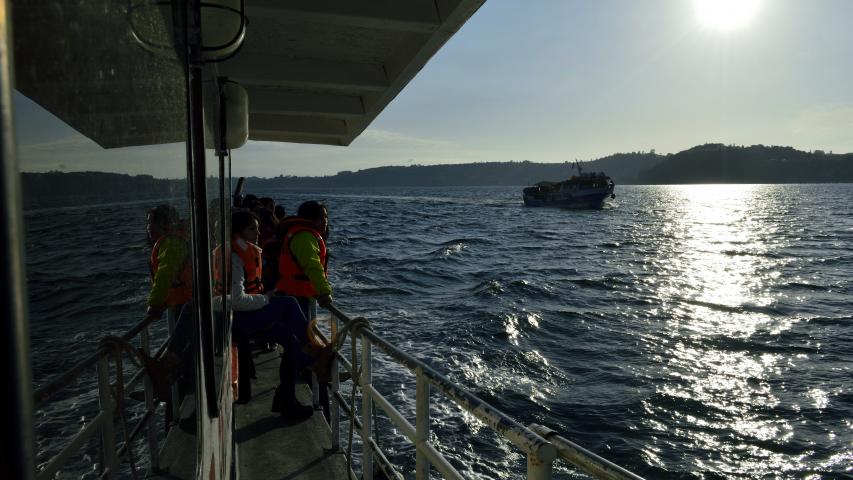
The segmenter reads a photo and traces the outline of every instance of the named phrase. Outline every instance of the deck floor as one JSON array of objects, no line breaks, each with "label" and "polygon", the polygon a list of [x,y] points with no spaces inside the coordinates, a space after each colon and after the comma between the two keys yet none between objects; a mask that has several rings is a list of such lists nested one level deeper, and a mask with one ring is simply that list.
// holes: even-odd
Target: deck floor
[{"label": "deck floor", "polygon": [[[286,480],[297,479],[348,480],[345,456],[342,452],[331,453],[331,432],[321,411],[315,411],[311,418],[298,422],[284,420],[276,413],[270,411],[273,395],[278,382],[279,356],[277,352],[255,354],[256,379],[252,381],[252,400],[247,404],[234,405],[236,425],[235,437],[238,445],[238,456],[239,476],[241,480]],[[311,404],[310,389],[305,385],[297,385],[297,396],[303,404]]]}]

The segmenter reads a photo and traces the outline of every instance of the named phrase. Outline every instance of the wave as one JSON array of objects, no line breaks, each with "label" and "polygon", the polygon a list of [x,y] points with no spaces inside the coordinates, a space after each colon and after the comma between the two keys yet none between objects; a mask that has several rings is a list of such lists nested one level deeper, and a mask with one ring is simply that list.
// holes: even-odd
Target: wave
[{"label": "wave", "polygon": [[357,292],[370,295],[415,295],[414,291],[405,288],[401,288],[386,286],[350,286],[351,289]]},{"label": "wave", "polygon": [[775,289],[780,290],[798,290],[821,291],[829,291],[831,287],[803,282],[789,282],[776,286]]},{"label": "wave", "polygon": [[[747,414],[774,415],[788,421],[824,422],[846,446],[853,435],[837,418],[853,418],[849,396],[829,394],[831,416],[802,403],[808,391],[846,382],[844,366],[853,361],[848,307],[853,264],[848,245],[853,219],[821,196],[786,195],[750,201],[737,197],[716,199],[709,207],[686,199],[678,188],[624,186],[619,207],[604,212],[521,209],[516,187],[480,191],[399,188],[388,195],[328,195],[334,249],[330,274],[337,301],[352,315],[366,315],[383,335],[489,399],[517,419],[547,424],[601,453],[613,454],[650,478],[679,478],[686,475],[723,476],[714,465],[696,462],[717,455]],[[149,284],[144,233],[144,208],[137,205],[26,213],[32,346],[35,372],[49,375],[88,352],[97,331],[120,331],[142,312]],[[472,476],[494,478],[499,470],[515,471],[524,458],[447,403],[435,401],[435,428],[443,432],[470,432],[472,438],[439,437],[442,446],[457,447],[453,458]],[[767,366],[768,379],[745,381],[737,409],[724,408],[726,377],[707,366],[692,365],[690,374],[701,373],[722,383],[703,401],[687,378],[676,375],[686,360],[676,342],[697,353],[782,362]],[[750,298],[768,298],[759,302],[707,297],[714,282],[693,284],[690,274],[706,243],[711,243],[716,267],[752,265],[742,276]],[[412,380],[377,356],[376,387],[398,392],[402,382],[412,389]],[[747,227],[731,220],[708,222],[704,213],[731,214],[755,224],[748,237],[737,234]],[[818,467],[809,455],[776,459],[795,466],[792,476]],[[290,211],[307,196],[302,192],[274,192]],[[402,456],[412,451],[390,435],[382,444]],[[495,440],[475,463],[466,448]],[[793,439],[775,438],[770,443],[803,442],[808,426],[794,430]],[[713,329],[743,323],[735,337]],[[763,405],[768,390],[780,400],[775,408]],[[851,186],[838,187],[840,202],[850,198]],[[708,328],[690,331],[669,326],[706,324]],[[107,289],[92,285],[111,271]],[[777,472],[769,467],[750,476],[772,476]],[[709,424],[689,423],[689,415]]]},{"label": "wave", "polygon": [[787,257],[788,256],[778,252],[767,252],[746,250],[730,249],[719,252],[726,256],[733,257],[742,256],[751,257],[755,257],[773,259],[778,259]]},{"label": "wave", "polygon": [[742,338],[738,337],[718,336],[705,337],[701,339],[689,339],[684,341],[690,344],[705,348],[710,348],[717,351],[740,352],[748,352],[752,354],[774,353],[785,354],[814,354],[820,351],[819,346],[807,344],[801,336],[789,334],[788,337],[800,337],[788,340],[777,338],[768,338],[761,336]]},{"label": "wave", "polygon": [[717,311],[728,313],[736,313],[740,314],[747,313],[755,313],[769,315],[782,315],[787,313],[782,307],[771,305],[755,305],[751,304],[731,305],[685,298],[677,298],[677,301],[687,304],[706,308]]}]

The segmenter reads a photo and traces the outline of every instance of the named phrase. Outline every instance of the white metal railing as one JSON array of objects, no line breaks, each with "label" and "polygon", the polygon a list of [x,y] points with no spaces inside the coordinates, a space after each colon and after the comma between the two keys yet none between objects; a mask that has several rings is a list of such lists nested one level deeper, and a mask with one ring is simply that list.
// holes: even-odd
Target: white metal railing
[{"label": "white metal railing", "polygon": [[[524,426],[466,390],[418,359],[404,352],[371,330],[365,319],[350,319],[334,306],[330,306],[333,331],[338,329],[338,321],[343,323],[342,332],[348,331],[353,337],[353,361],[348,361],[339,353],[333,357],[330,403],[330,421],[333,449],[340,449],[340,415],[345,412],[362,439],[361,478],[373,478],[374,462],[390,478],[403,478],[379,446],[373,432],[374,406],[378,407],[416,448],[415,474],[418,480],[429,479],[431,466],[450,479],[465,478],[429,440],[430,426],[430,391],[434,389],[522,450],[527,455],[527,478],[533,480],[551,479],[554,461],[559,457],[596,478],[612,480],[642,480],[642,478],[604,459],[560,436],[554,431],[539,425]],[[150,466],[155,471],[160,467],[156,420],[157,404],[154,399],[152,383],[144,368],[139,368],[126,384],[120,376],[111,382],[109,360],[120,354],[102,345],[98,351],[34,393],[34,406],[38,408],[92,367],[96,368],[98,385],[99,413],[80,430],[37,474],[37,480],[49,480],[93,437],[100,434],[101,478],[112,478],[117,475],[120,462],[130,454],[130,444],[146,428]],[[372,385],[372,354],[374,346],[413,373],[416,381],[415,418],[414,425]],[[129,433],[125,430],[124,441],[117,449],[115,417],[118,411],[114,392],[132,392],[141,382],[144,386],[145,400],[144,414]],[[360,416],[340,392],[340,367],[351,373],[354,390],[357,386],[362,390]],[[138,324],[119,338],[126,342],[139,337],[140,347],[146,354],[150,354],[150,319]],[[319,405],[318,390],[315,377],[314,406]],[[160,346],[156,355],[162,352],[169,339]],[[356,339],[360,341],[360,353],[356,347]]]},{"label": "white metal railing", "polygon": [[596,478],[610,480],[643,480],[639,476],[605,459],[559,435],[554,431],[541,425],[531,424],[530,429],[552,442],[557,450],[558,455],[563,459],[573,464],[582,470]]},{"label": "white metal railing", "polygon": [[[159,467],[159,453],[156,415],[158,404],[155,400],[152,382],[144,367],[137,368],[126,384],[118,369],[123,367],[123,354],[121,349],[112,348],[102,344],[97,351],[33,393],[34,408],[43,407],[53,396],[67,387],[92,368],[96,369],[99,411],[75,436],[35,474],[38,480],[51,480],[92,437],[99,436],[99,469],[101,478],[113,478],[117,476],[119,466],[125,457],[132,456],[131,445],[144,428],[147,433],[148,459],[152,470],[157,471]],[[123,411],[119,411],[117,401],[125,402],[115,396],[120,392],[131,392],[141,384],[143,385],[145,406],[144,413],[131,430],[127,430]],[[139,348],[147,355],[151,355],[149,325],[156,319],[150,318],[137,324],[115,341],[129,342],[139,337]],[[120,446],[116,445],[116,414],[119,418],[124,427],[123,441]],[[118,363],[114,373],[115,379],[111,379],[110,362],[112,358]],[[159,348],[155,356],[161,354],[168,342],[168,337]],[[170,337],[173,332],[170,321]],[[170,311],[170,320],[174,313]]]},{"label": "white metal railing", "polygon": [[[415,479],[424,480],[429,478],[431,465],[446,478],[457,479],[465,478],[435,447],[429,440],[430,422],[429,410],[430,394],[432,388],[490,427],[497,433],[523,451],[527,457],[527,478],[531,480],[546,480],[552,478],[553,463],[559,457],[596,478],[612,480],[642,480],[642,478],[608,461],[556,434],[553,430],[535,424],[524,426],[447,378],[423,362],[404,352],[375,333],[364,319],[351,319],[333,305],[329,305],[332,331],[338,330],[338,322],[344,323],[340,331],[353,335],[353,360],[360,356],[361,360],[360,368],[339,354],[333,358],[330,404],[330,423],[333,435],[332,442],[333,448],[340,448],[340,412],[346,413],[359,433],[362,441],[361,478],[373,478],[374,460],[378,460],[378,465],[390,478],[402,478],[378,446],[371,430],[375,405],[379,407],[402,433],[416,448]],[[414,425],[372,385],[372,351],[374,346],[413,373],[416,380],[415,421]],[[360,418],[340,392],[339,366],[350,372],[353,382],[353,390],[357,387],[362,390]],[[360,340],[360,355],[356,351],[356,338]]]}]

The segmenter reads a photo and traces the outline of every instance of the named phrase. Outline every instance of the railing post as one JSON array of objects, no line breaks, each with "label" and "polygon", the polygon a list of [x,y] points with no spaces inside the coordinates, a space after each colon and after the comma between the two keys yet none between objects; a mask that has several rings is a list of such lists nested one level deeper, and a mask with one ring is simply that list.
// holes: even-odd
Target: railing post
[{"label": "railing post", "polygon": [[[172,408],[171,417],[176,423],[180,418],[180,401],[179,382],[174,382],[171,387],[171,395],[172,399],[171,404]],[[169,334],[169,339],[173,338],[175,333],[178,317],[180,313],[175,306],[170,306],[166,312]]]},{"label": "railing post", "polygon": [[553,460],[549,461],[543,461],[539,459],[535,453],[529,453],[527,456],[527,480],[551,480],[552,476]]},{"label": "railing post", "polygon": [[416,370],[416,431],[415,435],[416,457],[416,480],[428,480],[430,476],[430,464],[423,450],[429,440],[430,418],[429,403],[430,385],[419,366]]},{"label": "railing post", "polygon": [[[332,433],[332,451],[338,451],[340,448],[340,406],[338,402],[337,396],[340,387],[339,364],[337,354],[332,357],[331,374],[331,392],[329,396],[330,406],[330,425]],[[331,330],[330,341],[335,341],[334,334],[337,329],[337,317],[331,313],[330,320],[331,324],[330,326]]]},{"label": "railing post", "polygon": [[[151,469],[153,471],[159,470],[159,451],[157,442],[156,419],[153,413],[156,409],[156,405],[154,400],[153,387],[151,379],[147,372],[144,375],[144,389],[146,410],[152,412],[147,421],[147,435]],[[141,348],[146,355],[150,355],[150,347],[149,328],[147,325],[140,333],[140,342]]]},{"label": "railing post", "polygon": [[371,349],[371,345],[369,339],[364,335],[361,336],[362,348],[361,384],[362,390],[362,445],[363,450],[362,469],[362,480],[373,480],[373,454],[370,442],[372,426],[372,408],[373,408],[371,395],[366,387],[372,384]]},{"label": "railing post", "polygon": [[[321,387],[316,374],[312,372],[311,377],[312,407],[316,410],[320,408],[320,389]],[[316,321],[317,313],[317,303],[312,301],[313,302],[309,302],[309,324]],[[321,388],[325,388],[324,384]]]},{"label": "railing post", "polygon": [[320,403],[320,399],[319,390],[321,387],[316,373],[311,372],[311,383],[312,401],[312,405],[315,410],[319,409]]},{"label": "railing post", "polygon": [[101,448],[103,461],[102,470],[110,470],[107,478],[111,478],[115,476],[115,439],[113,419],[113,403],[111,397],[108,356],[105,355],[99,358],[97,365],[99,400],[100,411],[104,418],[101,428]]}]

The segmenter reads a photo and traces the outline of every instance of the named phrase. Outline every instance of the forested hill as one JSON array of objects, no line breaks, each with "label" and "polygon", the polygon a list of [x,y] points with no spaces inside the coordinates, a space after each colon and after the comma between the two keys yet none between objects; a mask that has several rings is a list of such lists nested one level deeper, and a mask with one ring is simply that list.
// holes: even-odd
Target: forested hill
[{"label": "forested hill", "polygon": [[[853,182],[853,154],[834,154],[821,151],[805,152],[788,147],[756,145],[747,147],[705,144],[675,154],[661,155],[651,152],[620,153],[582,164],[583,171],[592,172],[604,171],[618,184],[755,183],[808,183]],[[272,178],[249,177],[247,192],[288,188],[310,188],[410,186],[449,186],[528,185],[544,180],[556,181],[569,177],[577,172],[570,163],[537,163],[522,161],[437,165],[391,166],[341,172],[335,175],[315,177],[280,176]],[[158,179],[148,175],[134,176],[101,172],[45,173],[22,173],[25,207],[30,208],[46,206],[184,197],[186,193],[185,180]],[[216,188],[216,182],[210,179],[210,188]]]},{"label": "forested hill", "polygon": [[[267,189],[272,188],[370,187],[403,186],[479,186],[500,185],[515,186],[532,184],[544,180],[561,180],[578,173],[571,162],[555,163],[536,163],[528,161],[510,161],[439,165],[386,166],[355,171],[344,171],[332,176],[310,177],[280,176],[273,178],[248,177],[249,184]],[[581,162],[585,172],[603,171],[612,177],[617,184],[635,183],[640,173],[662,161],[666,157],[652,153],[619,153],[590,162]]]},{"label": "forested hill", "polygon": [[747,147],[727,146],[720,144],[705,144],[675,154],[667,155],[663,161],[641,173],[637,179],[637,183],[646,184],[736,183],[844,183],[853,182],[853,154],[834,154],[821,151],[805,152],[789,147],[756,145]]},{"label": "forested hill", "polygon": [[[583,171],[592,172],[604,171],[618,184],[750,183],[808,183],[853,182],[853,154],[834,154],[821,151],[807,152],[788,147],[756,145],[747,147],[716,144],[705,144],[675,154],[661,155],[654,153],[620,153],[582,164]],[[282,188],[420,186],[530,185],[542,180],[558,181],[577,173],[570,163],[537,163],[523,161],[519,162],[496,162],[423,166],[419,165],[370,168],[354,172],[346,171],[331,176],[313,177],[282,176],[274,178],[250,178],[250,184],[267,189]]]},{"label": "forested hill", "polygon": [[22,192],[25,208],[34,208],[103,203],[150,199],[154,200],[186,197],[186,180],[159,179],[149,175],[138,175],[134,176],[114,173],[96,172],[55,172],[35,173],[23,172],[22,177]]}]

